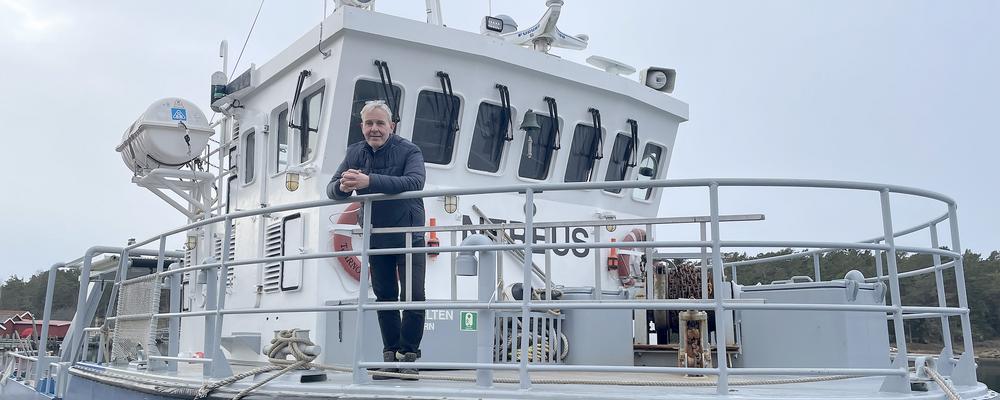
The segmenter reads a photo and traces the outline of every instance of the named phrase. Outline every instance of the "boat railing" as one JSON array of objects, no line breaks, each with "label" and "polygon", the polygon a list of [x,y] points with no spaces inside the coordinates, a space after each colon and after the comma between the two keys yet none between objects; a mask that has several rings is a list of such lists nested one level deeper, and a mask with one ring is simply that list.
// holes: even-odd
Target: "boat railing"
[{"label": "boat railing", "polygon": [[[519,362],[512,364],[481,361],[473,363],[417,362],[412,366],[422,369],[475,369],[479,371],[518,370],[520,388],[530,388],[532,371],[650,372],[717,376],[717,393],[728,394],[731,375],[820,375],[885,376],[884,391],[910,391],[904,318],[941,318],[949,357],[951,346],[947,329],[949,317],[959,316],[964,350],[951,376],[955,384],[975,383],[971,328],[957,220],[957,205],[953,199],[935,192],[900,186],[857,182],[785,179],[691,179],[557,184],[531,184],[481,188],[428,190],[391,195],[364,195],[343,201],[321,200],[242,211],[211,217],[155,236],[120,249],[121,260],[114,290],[126,283],[129,256],[154,253],[157,258],[156,279],[168,279],[172,299],[170,312],[107,317],[109,323],[131,319],[169,320],[169,350],[166,355],[147,358],[164,362],[169,370],[179,362],[203,363],[206,377],[221,379],[230,372],[220,349],[223,319],[226,315],[268,313],[355,311],[360,314],[382,309],[501,310],[520,312],[524,320],[533,311],[555,308],[602,309],[691,310],[714,311],[721,327],[734,324],[727,310],[798,310],[885,313],[893,324],[897,354],[890,368],[734,368],[727,365],[726,345],[716,346],[718,366],[705,368],[543,364],[528,363],[528,330],[521,331]],[[777,260],[777,258],[727,263],[722,260],[723,248],[821,249],[810,253],[798,253],[781,257],[813,257],[837,249],[868,250],[892,255],[901,252],[933,255],[934,266],[900,274],[895,257],[886,257],[884,272],[879,258],[878,281],[885,281],[889,288],[889,305],[860,305],[749,303],[726,299],[716,290],[714,296],[690,300],[660,300],[656,299],[555,301],[524,295],[520,301],[499,302],[484,298],[476,301],[440,300],[420,302],[372,303],[367,296],[359,296],[357,304],[301,307],[226,309],[226,280],[223,274],[229,269],[270,262],[360,256],[360,294],[370,291],[368,256],[377,254],[484,252],[519,250],[532,255],[534,250],[623,248],[646,249],[647,253],[656,248],[700,248],[706,256],[711,275],[714,288],[723,286],[725,266],[731,266],[732,280],[736,281],[736,267]],[[702,222],[712,235],[693,241],[669,241],[601,242],[598,236],[593,243],[535,243],[535,228],[542,225],[531,212],[524,213],[524,222],[512,225],[524,229],[524,243],[465,246],[411,247],[404,249],[369,249],[370,234],[389,230],[372,229],[370,208],[375,200],[512,193],[524,194],[525,204],[534,204],[536,194],[553,191],[654,188],[686,188],[701,187],[708,191],[710,214]],[[883,236],[863,242],[722,240],[719,190],[724,187],[828,188],[879,193]],[[362,244],[359,250],[298,254],[275,257],[230,260],[233,220],[287,211],[339,205],[361,201],[364,212],[361,226]],[[168,264],[180,255],[166,250],[168,237],[219,222],[224,231],[221,255],[212,262],[173,268]],[[947,208],[947,213],[918,227],[894,231],[890,194],[901,194],[937,200]],[[936,273],[939,303],[937,307],[906,306],[900,303],[900,278],[929,273]],[[205,316],[205,358],[178,357],[177,347],[181,317]],[[179,311],[180,279],[185,272],[207,270],[207,298],[205,311]],[[363,324],[358,324],[352,368],[355,384],[369,384],[368,368],[394,367],[394,363],[375,362],[363,359],[364,341],[373,340],[362,332]],[[894,238],[926,228],[932,231],[931,247],[897,246]],[[959,307],[948,307],[943,299],[945,289],[940,274],[943,269],[955,270]],[[950,225],[951,250],[938,248],[936,225],[945,221]],[[524,293],[531,293],[532,258],[527,256],[523,270]],[[51,305],[47,300],[42,337],[44,347]],[[716,329],[715,343],[727,343],[726,329]],[[614,224],[610,220],[584,221],[598,226]],[[601,279],[595,280],[595,293],[601,293]],[[595,277],[601,278],[602,266],[596,263]],[[54,274],[49,275],[49,290],[51,295]],[[650,220],[648,232],[660,221]],[[158,251],[141,248],[158,244]],[[411,231],[427,231],[432,229],[421,227]],[[81,283],[81,300],[86,297]],[[455,228],[437,227],[441,231]],[[409,227],[396,230],[410,232]],[[116,251],[102,247],[100,251]]]},{"label": "boat railing", "polygon": [[47,366],[40,370],[36,367],[39,365],[37,351],[21,351],[10,351],[2,354],[2,367],[0,367],[0,378],[6,385],[6,381],[11,380],[22,382],[26,385],[35,388],[40,380],[36,379],[40,376],[44,378],[54,375],[51,372],[51,367]]}]

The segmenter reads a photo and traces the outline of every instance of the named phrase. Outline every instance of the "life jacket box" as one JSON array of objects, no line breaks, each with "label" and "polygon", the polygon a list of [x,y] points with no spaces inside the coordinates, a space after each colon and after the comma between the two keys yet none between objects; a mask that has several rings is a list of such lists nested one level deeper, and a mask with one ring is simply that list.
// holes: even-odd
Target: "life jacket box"
[{"label": "life jacket box", "polygon": [[[837,311],[743,310],[738,313],[741,321],[742,356],[738,358],[742,367],[863,368],[890,368],[888,325],[885,312]],[[820,282],[790,282],[738,287],[741,299],[763,299],[765,304],[810,304],[885,305],[885,286],[881,283],[862,283],[854,281],[836,280]]]},{"label": "life jacket box", "polygon": [[[456,362],[471,363],[476,362],[476,345],[477,331],[463,330],[459,319],[461,310],[426,310],[423,336],[420,347],[421,353],[420,362]],[[350,364],[354,361],[357,315],[357,311],[324,312],[325,321],[320,324],[325,327],[325,336],[321,357],[325,357],[325,363]],[[363,356],[365,361],[381,363],[383,346],[376,310],[365,311],[363,333],[364,331]],[[327,301],[324,305],[356,305],[358,300],[342,300],[340,301]],[[375,303],[375,298],[370,298],[369,304]]]},{"label": "life jacket box", "polygon": [[[562,329],[569,343],[569,350],[563,363],[573,365],[603,365],[630,366],[634,365],[633,343],[633,312],[628,309],[565,309],[561,311],[565,316]],[[595,287],[568,287],[563,289],[562,301],[585,300],[594,300]],[[623,290],[603,290],[601,298],[605,300],[627,300],[627,293]]]}]

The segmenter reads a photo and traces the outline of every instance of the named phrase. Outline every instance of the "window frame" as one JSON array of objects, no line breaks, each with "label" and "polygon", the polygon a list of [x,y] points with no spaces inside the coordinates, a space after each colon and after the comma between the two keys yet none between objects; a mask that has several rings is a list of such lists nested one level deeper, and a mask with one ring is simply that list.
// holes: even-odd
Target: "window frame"
[{"label": "window frame", "polygon": [[[592,154],[591,157],[593,164],[588,179],[584,181],[574,182],[570,182],[566,181],[567,174],[570,166],[570,160],[573,158],[572,151],[573,144],[576,138],[576,129],[580,126],[585,126],[595,130],[592,121],[588,123],[584,120],[578,120],[576,124],[573,125],[574,129],[572,133],[570,142],[567,148],[568,153],[566,157],[566,163],[563,170],[563,178],[562,182],[567,183],[584,183],[595,182],[595,178],[599,177],[598,172],[601,166],[601,160],[594,158],[596,154]],[[599,139],[598,144],[603,146],[606,142],[605,137],[607,129],[602,127],[599,133],[598,131]],[[598,148],[602,154],[604,154],[603,149]]]},{"label": "window frame", "polygon": [[317,121],[316,140],[316,146],[311,157],[302,162],[301,154],[302,146],[300,142],[302,138],[302,133],[300,129],[289,129],[289,147],[293,150],[289,152],[289,167],[296,166],[302,166],[317,161],[316,153],[322,148],[325,141],[323,137],[324,129],[324,121],[327,114],[325,111],[328,107],[329,96],[326,92],[326,84],[325,80],[320,80],[308,87],[302,89],[299,102],[295,110],[299,117],[294,121],[297,125],[302,126],[302,116],[305,111],[305,107],[306,101],[310,99],[316,94],[321,93],[322,97],[320,104],[319,120]]},{"label": "window frame", "polygon": [[273,178],[285,173],[291,164],[290,156],[292,151],[292,147],[290,143],[292,136],[288,134],[292,130],[288,125],[288,120],[286,115],[284,126],[286,130],[286,163],[283,169],[278,169],[277,160],[278,162],[278,129],[281,129],[279,116],[283,113],[290,114],[291,111],[288,102],[284,102],[273,109],[271,113],[271,121],[274,121],[269,125],[268,136],[274,139],[268,139],[267,151],[275,157],[268,160],[269,165],[266,170],[269,177]]},{"label": "window frame", "polygon": [[[647,140],[644,144],[642,153],[645,153],[645,148],[651,145],[659,147],[662,150],[661,155],[661,159],[659,160],[652,180],[661,179],[661,173],[663,164],[663,158],[667,158],[668,148],[664,143],[653,140]],[[662,189],[662,187],[647,188],[647,190],[652,190],[649,194],[649,199],[644,198],[640,199],[635,198],[634,193],[640,188],[635,188],[631,189],[633,194],[629,196],[635,201],[645,203],[653,203],[653,199],[656,197],[657,191]],[[641,164],[643,157],[641,153],[637,162],[637,169],[639,164]],[[639,177],[637,173],[635,177]]]},{"label": "window frame", "polygon": [[[540,182],[547,182],[552,179],[555,171],[555,167],[560,160],[559,155],[560,151],[553,148],[551,157],[547,168],[546,177],[543,179],[538,179],[520,176],[520,164],[524,154],[524,146],[527,139],[527,133],[521,135],[518,147],[523,150],[519,155],[516,166],[514,166],[513,173],[517,179],[527,182],[535,183]],[[562,117],[556,117],[556,123],[559,130],[563,129],[564,125]],[[541,113],[536,111],[532,111],[536,116],[536,118],[552,118],[546,113]],[[553,141],[560,137],[554,133]],[[525,131],[518,129],[519,133]]]},{"label": "window frame", "polygon": [[472,152],[472,143],[476,137],[476,126],[478,122],[480,106],[484,104],[502,108],[502,104],[492,99],[482,99],[476,109],[476,118],[473,122],[473,127],[467,145],[468,154],[463,164],[466,171],[472,173],[488,176],[503,176],[507,167],[510,162],[510,155],[512,151],[512,144],[517,141],[517,135],[520,130],[518,129],[519,123],[517,110],[512,104],[511,109],[511,117],[514,131],[513,135],[515,139],[510,141],[505,140],[501,149],[500,162],[496,172],[491,172],[483,170],[479,170],[469,167],[469,162]]},{"label": "window frame", "polygon": [[[279,292],[297,291],[302,289],[306,279],[305,260],[287,260],[280,262],[279,287]],[[295,213],[282,217],[281,222],[281,246],[282,248],[281,255],[286,257],[286,250],[290,236],[288,227],[289,221],[296,221],[300,226],[299,238],[304,245],[306,238],[306,222],[301,213]],[[297,270],[298,283],[295,285],[285,286],[286,268],[290,271],[297,266]]]},{"label": "window frame", "polygon": [[[458,111],[456,117],[457,130],[456,128],[452,142],[452,149],[449,162],[446,164],[442,164],[430,162],[425,159],[425,168],[452,169],[456,164],[457,156],[462,136],[463,119],[465,107],[465,98],[459,93],[452,93],[452,96],[458,99]],[[420,95],[425,92],[437,93],[447,96],[448,94],[441,91],[441,87],[422,87],[417,90],[417,96],[414,105],[414,111],[411,117],[410,122],[411,127],[408,129],[409,137],[406,138],[419,147],[419,145],[414,140],[414,135],[416,131],[416,124],[417,112],[420,100]],[[399,135],[399,126],[397,126],[396,131]]]},{"label": "window frame", "polygon": [[[233,181],[239,179],[239,174],[231,174],[226,180],[226,214],[230,214],[232,212],[237,210],[233,206],[232,188],[234,189]],[[237,191],[240,185],[236,185]]]},{"label": "window frame", "polygon": [[[348,127],[344,136],[344,148],[356,142],[351,142],[350,131],[354,127],[353,119],[353,106],[355,99],[355,93],[357,90],[357,86],[360,81],[364,81],[373,83],[377,85],[381,85],[380,77],[358,76],[353,82],[351,94],[351,100],[349,104],[347,123]],[[397,81],[393,81],[392,86],[399,89],[398,108],[393,110],[395,116],[402,119],[401,111],[405,106],[405,99],[407,91],[402,83]],[[400,134],[400,123],[395,128],[394,134]]]},{"label": "window frame", "polygon": [[[253,127],[241,132],[240,141],[241,139],[240,147],[241,159],[239,160],[242,177],[241,184],[243,187],[253,185],[257,180],[257,163],[258,165],[257,155],[258,143],[259,139],[256,134],[257,130]],[[250,149],[251,137],[253,149]]]},{"label": "window frame", "polygon": [[[615,180],[609,181],[607,178],[607,173],[613,161],[609,159],[605,166],[603,182],[623,182],[628,181],[634,167],[628,167],[626,170],[624,175],[621,180]],[[614,137],[610,144],[611,148],[610,151],[605,153],[605,158],[614,157],[614,149],[619,135],[626,137],[630,142],[632,137],[631,133],[623,131],[617,131]],[[627,189],[622,189],[617,192],[610,191],[606,188],[601,190],[603,193],[617,197],[625,197]],[[626,152],[625,164],[631,159],[631,152]],[[633,144],[634,147],[637,144]]]}]

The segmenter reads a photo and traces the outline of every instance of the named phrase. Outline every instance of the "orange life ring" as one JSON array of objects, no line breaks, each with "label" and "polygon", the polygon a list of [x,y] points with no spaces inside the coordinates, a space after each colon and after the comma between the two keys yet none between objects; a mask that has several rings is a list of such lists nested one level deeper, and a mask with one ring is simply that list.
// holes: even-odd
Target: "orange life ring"
[{"label": "orange life ring", "polygon": [[[337,256],[338,260],[344,270],[353,278],[357,281],[360,281],[361,269],[361,260],[356,256]],[[353,202],[345,208],[337,220],[337,224],[357,225],[358,221],[358,213],[362,206],[360,202]],[[332,243],[334,251],[353,251],[352,236],[340,233],[334,233]]]},{"label": "orange life ring", "polygon": [[[625,283],[627,287],[634,283],[630,276],[630,255],[626,254],[619,254],[619,256],[621,266],[618,270],[619,279],[620,278],[629,280]],[[641,228],[633,228],[622,240],[622,242],[638,242],[647,240],[647,235],[645,230]],[[627,248],[623,247],[622,249],[631,251],[635,248]]]}]

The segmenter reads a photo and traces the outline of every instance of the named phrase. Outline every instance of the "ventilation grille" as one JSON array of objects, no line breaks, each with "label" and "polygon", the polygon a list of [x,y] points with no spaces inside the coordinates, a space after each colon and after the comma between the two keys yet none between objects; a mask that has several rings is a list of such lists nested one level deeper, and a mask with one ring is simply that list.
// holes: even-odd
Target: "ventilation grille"
[{"label": "ventilation grille", "polygon": [[[269,258],[282,256],[283,238],[282,222],[280,220],[267,226],[265,242],[265,257]],[[263,289],[264,293],[274,293],[281,291],[281,276],[282,262],[266,263],[264,268]]]},{"label": "ventilation grille", "polygon": [[[195,249],[189,249],[185,248],[183,263],[182,267],[186,267],[194,265],[194,257]],[[182,284],[188,284],[190,281],[191,273],[190,271],[182,274]]]},{"label": "ventilation grille", "polygon": [[[226,261],[235,261],[236,245],[236,226],[233,222],[229,243],[229,254]],[[215,235],[213,254],[215,258],[221,260],[223,252],[223,235]],[[235,271],[233,266],[228,266],[226,274],[226,286],[231,288],[233,286],[235,277]]]},{"label": "ventilation grille", "polygon": [[235,118],[232,118],[232,143],[239,143],[240,135],[240,124],[239,119]]}]

